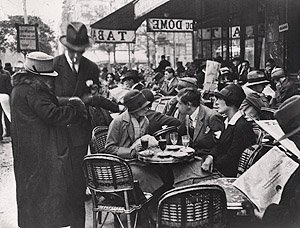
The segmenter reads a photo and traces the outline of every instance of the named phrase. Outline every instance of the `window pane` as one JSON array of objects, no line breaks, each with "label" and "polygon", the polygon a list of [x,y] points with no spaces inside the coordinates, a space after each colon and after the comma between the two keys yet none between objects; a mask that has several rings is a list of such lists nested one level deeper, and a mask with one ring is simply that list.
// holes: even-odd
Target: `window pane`
[{"label": "window pane", "polygon": [[245,59],[249,61],[250,62],[250,66],[254,67],[254,39],[246,39],[245,42]]}]

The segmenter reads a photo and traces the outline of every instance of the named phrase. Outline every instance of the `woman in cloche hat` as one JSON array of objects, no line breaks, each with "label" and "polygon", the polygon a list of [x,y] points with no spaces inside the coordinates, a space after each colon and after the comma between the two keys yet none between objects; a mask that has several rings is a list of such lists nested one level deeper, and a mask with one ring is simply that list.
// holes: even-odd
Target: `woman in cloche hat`
[{"label": "woman in cloche hat", "polygon": [[53,57],[41,52],[33,52],[27,55],[25,62],[25,71],[17,72],[13,77],[13,89],[11,95],[11,113],[12,123],[11,127],[12,143],[14,162],[14,169],[16,181],[18,214],[18,223],[19,227],[60,227],[70,225],[69,217],[70,213],[69,208],[70,203],[67,192],[68,174],[65,172],[68,161],[69,151],[67,149],[67,138],[61,130],[61,126],[65,126],[76,119],[81,119],[85,117],[85,105],[79,100],[71,99],[66,106],[59,106],[57,98],[52,92],[53,80],[57,75],[53,66]]},{"label": "woman in cloche hat", "polygon": [[[130,159],[134,159],[137,157],[137,153],[142,150],[141,145],[135,142],[143,136],[148,133],[149,121],[146,116],[146,111],[147,113],[149,102],[144,95],[138,90],[130,90],[125,94],[124,99],[124,104],[127,108],[127,111],[116,117],[111,123],[109,127],[106,145],[106,150],[107,152],[118,156],[124,158]],[[152,167],[141,164],[135,160],[129,163],[130,164],[134,177],[139,180],[140,184],[142,190],[148,192],[153,192],[159,189],[163,184],[161,179],[157,171]]]}]

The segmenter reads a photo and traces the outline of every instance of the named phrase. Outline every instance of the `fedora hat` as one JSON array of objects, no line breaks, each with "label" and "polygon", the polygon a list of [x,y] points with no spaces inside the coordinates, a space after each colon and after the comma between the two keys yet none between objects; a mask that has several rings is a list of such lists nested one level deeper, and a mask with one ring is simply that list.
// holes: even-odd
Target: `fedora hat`
[{"label": "fedora hat", "polygon": [[287,138],[295,134],[300,131],[300,95],[294,95],[286,100],[280,105],[278,109],[274,114],[275,118],[286,135],[285,134],[284,138]]},{"label": "fedora hat", "polygon": [[137,70],[130,70],[128,71],[122,76],[121,77],[122,80],[129,78],[140,78],[139,74]]},{"label": "fedora hat", "polygon": [[27,54],[24,66],[25,70],[34,74],[45,76],[56,76],[59,74],[55,71],[54,70],[54,65],[53,61],[54,57],[42,52],[32,52],[28,54]]},{"label": "fedora hat", "polygon": [[152,103],[153,101],[154,103],[155,98],[153,92],[149,89],[145,89],[147,88],[141,90],[141,91],[147,100]]},{"label": "fedora hat", "polygon": [[247,75],[247,83],[244,85],[248,87],[255,85],[262,84],[269,84],[269,82],[266,78],[264,72],[256,70],[252,70],[254,71],[250,71]]},{"label": "fedora hat", "polygon": [[280,78],[285,77],[285,73],[283,68],[274,68],[271,73],[271,79],[274,79],[272,80]]},{"label": "fedora hat", "polygon": [[75,51],[83,51],[94,43],[93,39],[89,36],[87,34],[87,29],[85,25],[83,23],[79,22],[71,22],[67,27],[67,34],[60,37],[60,42],[65,46]]},{"label": "fedora hat", "polygon": [[237,107],[241,107],[240,106],[242,102],[245,98],[246,96],[241,86],[234,84],[230,84],[226,86],[219,92],[217,92],[216,91],[215,96],[231,103]]},{"label": "fedora hat", "polygon": [[184,88],[191,88],[189,87],[196,88],[197,86],[197,79],[192,77],[182,77],[184,78],[179,78],[178,85],[177,83],[176,90],[178,91]]},{"label": "fedora hat", "polygon": [[142,109],[148,105],[150,104],[150,103],[143,94],[143,93],[138,90],[134,90],[136,89],[132,90],[131,90],[125,94],[124,99],[124,105],[128,108],[128,112],[130,113],[134,113]]}]

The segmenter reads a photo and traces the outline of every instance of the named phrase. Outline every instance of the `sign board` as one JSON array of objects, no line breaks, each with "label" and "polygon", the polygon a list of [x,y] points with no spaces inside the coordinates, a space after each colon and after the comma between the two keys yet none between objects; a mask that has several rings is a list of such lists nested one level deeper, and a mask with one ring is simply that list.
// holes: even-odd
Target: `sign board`
[{"label": "sign board", "polygon": [[168,32],[193,32],[193,20],[175,19],[168,19],[164,18],[160,19],[159,18],[156,18],[152,19],[147,19],[147,30],[148,32],[153,31],[158,31],[163,32],[161,31]]},{"label": "sign board", "polygon": [[25,25],[16,24],[17,34],[17,49],[19,52],[22,51],[35,51],[39,50],[38,36],[38,32],[37,29],[38,25],[37,24],[35,25],[23,24]]},{"label": "sign board", "polygon": [[170,0],[138,0],[134,5],[134,9],[135,19],[136,19],[144,15],[163,4],[169,1]]},{"label": "sign board", "polygon": [[92,28],[91,32],[91,36],[97,44],[98,43],[134,43],[135,41],[135,31],[129,30],[112,30],[94,29]]},{"label": "sign board", "polygon": [[231,28],[231,38],[240,38],[240,26],[234,26],[232,27]]},{"label": "sign board", "polygon": [[289,31],[288,30],[288,23],[284,23],[284,24],[279,25],[279,32]]}]

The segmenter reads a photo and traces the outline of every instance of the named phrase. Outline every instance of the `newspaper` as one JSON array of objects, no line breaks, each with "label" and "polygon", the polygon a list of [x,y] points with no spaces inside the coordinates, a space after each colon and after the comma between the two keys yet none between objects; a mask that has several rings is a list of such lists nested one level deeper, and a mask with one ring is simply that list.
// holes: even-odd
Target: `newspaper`
[{"label": "newspaper", "polygon": [[266,209],[269,205],[273,203],[278,204],[281,198],[282,193],[285,185],[290,177],[295,171],[298,167],[300,165],[291,159],[282,151],[278,147],[274,147],[271,149],[261,158],[234,182],[233,185],[245,194],[249,199],[257,208],[260,212],[264,213]]},{"label": "newspaper", "polygon": [[[281,128],[276,120],[261,120],[259,121],[255,121],[261,128],[267,132],[276,140],[277,140],[283,136],[284,134],[283,130]],[[284,146],[284,147],[295,155],[299,158],[300,158],[300,152],[295,143],[287,138],[288,139],[286,139],[279,141],[280,144]]]},{"label": "newspaper", "polygon": [[204,83],[204,87],[203,89],[207,91],[215,91],[217,88],[217,83],[219,72],[221,65],[221,64],[215,61],[207,60],[206,64],[205,79]]}]

